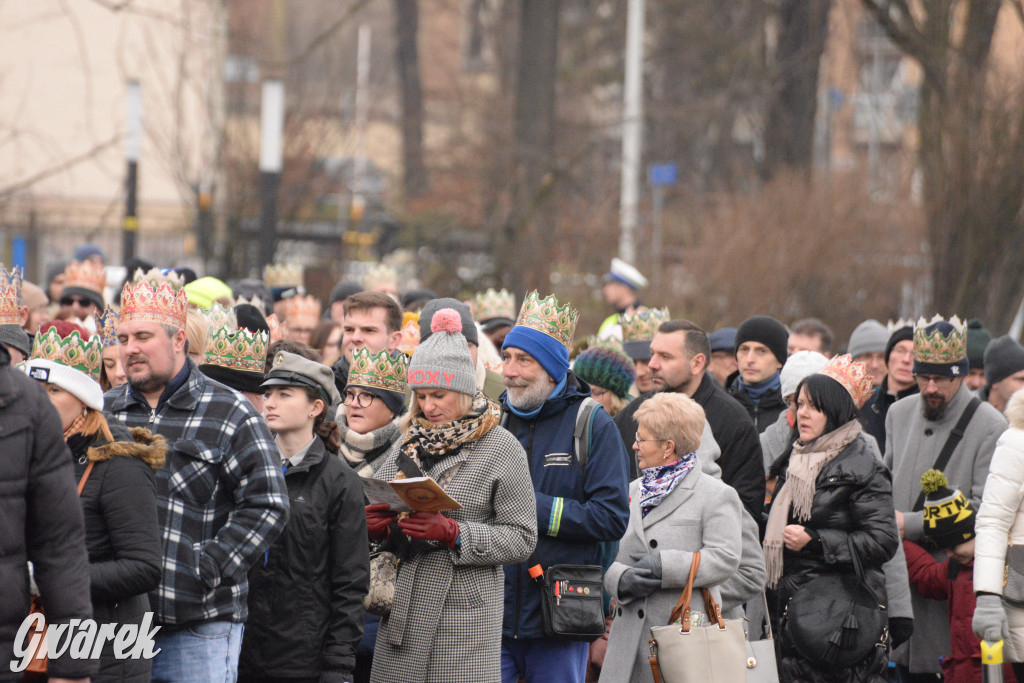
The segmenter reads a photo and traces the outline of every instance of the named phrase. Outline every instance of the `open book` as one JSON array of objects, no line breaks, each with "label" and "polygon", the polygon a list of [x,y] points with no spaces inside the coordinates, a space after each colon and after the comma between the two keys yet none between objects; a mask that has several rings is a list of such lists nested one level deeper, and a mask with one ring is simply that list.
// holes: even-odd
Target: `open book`
[{"label": "open book", "polygon": [[435,480],[429,477],[420,477],[400,479],[389,482],[367,477],[361,477],[365,494],[370,504],[387,504],[394,512],[438,512],[444,510],[461,509],[461,505],[445,493]]}]

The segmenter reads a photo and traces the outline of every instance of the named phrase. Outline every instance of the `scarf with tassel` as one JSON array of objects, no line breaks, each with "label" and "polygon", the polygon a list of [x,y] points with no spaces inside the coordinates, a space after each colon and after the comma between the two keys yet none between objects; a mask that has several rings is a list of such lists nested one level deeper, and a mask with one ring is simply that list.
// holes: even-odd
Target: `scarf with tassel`
[{"label": "scarf with tassel", "polygon": [[790,510],[797,522],[804,522],[810,519],[817,479],[822,467],[833,459],[862,432],[860,422],[855,419],[833,431],[806,444],[794,443],[785,483],[776,493],[768,519],[763,547],[766,566],[768,587],[775,588],[783,572],[783,532],[790,519]]}]

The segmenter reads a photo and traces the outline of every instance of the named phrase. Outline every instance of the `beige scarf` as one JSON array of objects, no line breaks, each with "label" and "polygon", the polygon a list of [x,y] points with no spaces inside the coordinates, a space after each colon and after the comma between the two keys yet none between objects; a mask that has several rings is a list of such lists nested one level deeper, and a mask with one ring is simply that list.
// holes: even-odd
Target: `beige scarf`
[{"label": "beige scarf", "polygon": [[767,572],[767,585],[775,589],[783,569],[783,531],[788,523],[791,509],[796,520],[803,522],[810,518],[817,478],[823,466],[832,460],[862,432],[859,420],[855,419],[829,433],[821,436],[805,445],[795,442],[790,458],[786,480],[782,488],[776,493],[768,519],[763,547]]}]

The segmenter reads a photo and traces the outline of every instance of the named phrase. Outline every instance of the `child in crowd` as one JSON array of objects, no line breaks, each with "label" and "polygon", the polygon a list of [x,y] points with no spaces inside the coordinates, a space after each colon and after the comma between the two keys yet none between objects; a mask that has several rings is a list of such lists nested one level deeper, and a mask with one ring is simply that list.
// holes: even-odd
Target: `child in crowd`
[{"label": "child in crowd", "polygon": [[[975,510],[970,501],[958,490],[951,490],[943,473],[933,469],[922,474],[922,489],[926,495],[924,507],[924,544],[928,549],[911,541],[903,540],[910,580],[925,598],[949,601],[950,654],[942,659],[943,680],[954,683],[982,683],[980,640],[972,633],[972,620],[976,602],[973,584]],[[1009,663],[1004,665],[1004,676],[1007,683],[1016,681]],[[936,561],[930,551],[944,550],[947,557],[943,562]]]}]

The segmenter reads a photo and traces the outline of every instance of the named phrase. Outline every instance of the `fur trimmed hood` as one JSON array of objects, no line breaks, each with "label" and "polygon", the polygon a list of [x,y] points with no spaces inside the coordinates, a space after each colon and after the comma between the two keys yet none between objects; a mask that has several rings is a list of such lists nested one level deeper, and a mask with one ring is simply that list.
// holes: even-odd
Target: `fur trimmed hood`
[{"label": "fur trimmed hood", "polygon": [[1017,429],[1024,429],[1024,388],[1014,393],[1009,400],[1004,413],[1011,427]]},{"label": "fur trimmed hood", "polygon": [[156,471],[164,466],[167,449],[167,442],[163,436],[156,434],[147,429],[137,427],[130,430],[133,441],[115,441],[87,449],[89,461],[104,461],[116,456],[137,457]]}]

